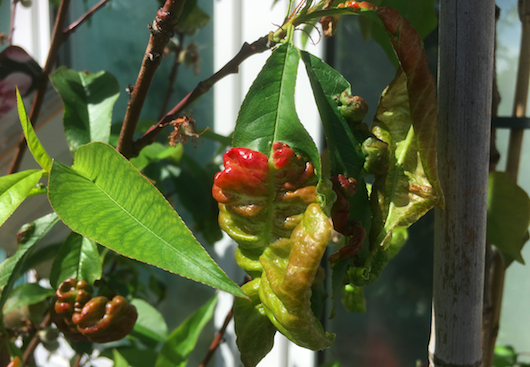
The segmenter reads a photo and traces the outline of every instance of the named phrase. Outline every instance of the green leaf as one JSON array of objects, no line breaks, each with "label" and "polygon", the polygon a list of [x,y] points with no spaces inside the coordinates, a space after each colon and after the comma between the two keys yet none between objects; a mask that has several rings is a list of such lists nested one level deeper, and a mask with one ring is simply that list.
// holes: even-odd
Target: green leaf
[{"label": "green leaf", "polygon": [[107,143],[109,142],[112,113],[113,106],[119,95],[119,84],[114,76],[106,72],[101,72],[94,74],[87,72],[78,72],[61,66],[50,77],[51,82],[63,100],[64,106],[63,120],[66,139],[72,153],[74,153],[80,145],[97,141]]},{"label": "green leaf", "polygon": [[55,289],[65,280],[71,278],[75,278],[79,280],[84,280],[91,285],[102,276],[102,265],[100,261],[98,250],[96,243],[91,240],[76,233],[72,232],[67,238],[61,247],[53,264],[50,275],[50,283]]},{"label": "green leaf", "polygon": [[259,295],[260,283],[259,279],[255,279],[243,285],[245,292],[252,300],[236,299],[234,303],[234,316],[235,330],[238,337],[236,341],[241,354],[241,360],[246,367],[255,366],[272,350],[276,328],[270,321],[265,312],[265,307],[261,301]]},{"label": "green leaf", "polygon": [[[349,219],[360,222],[366,233],[370,232],[372,216],[366,186],[361,172],[364,164],[364,156],[359,142],[341,113],[337,101],[341,93],[345,91],[351,92],[351,86],[340,73],[317,57],[306,52],[302,51],[302,60],[304,61],[320,116],[322,121],[330,155],[330,175],[335,176],[339,174],[354,178],[357,182],[358,191],[350,200],[350,207],[355,209],[350,211]],[[333,267],[332,280],[333,302],[331,317],[335,316],[335,305],[343,288],[343,279],[347,269],[347,262],[343,261]],[[366,250],[369,245],[369,238],[367,237],[364,244]]]},{"label": "green leaf", "polygon": [[51,205],[64,222],[73,230],[125,256],[160,267],[166,270],[242,297],[244,293],[217,265],[199,244],[174,210],[156,188],[129,163],[125,158],[109,145],[101,143],[91,143],[79,148],[72,168],[55,161],[50,174],[48,195]]},{"label": "green leaf", "polygon": [[330,149],[331,169],[331,177],[340,173],[356,179],[360,177],[360,173],[364,163],[364,155],[362,154],[360,142],[357,140],[348,124],[340,112],[337,100],[342,92],[352,90],[349,82],[337,71],[317,57],[301,50],[302,60],[304,61],[314,95],[322,121],[327,142]]},{"label": "green leaf", "polygon": [[198,310],[184,321],[178,328],[173,331],[164,344],[160,353],[156,361],[155,367],[182,367],[186,366],[189,356],[196,344],[201,331],[212,317],[217,301],[217,296],[214,296]]},{"label": "green leaf", "polygon": [[168,329],[165,320],[158,310],[142,299],[132,299],[131,304],[135,306],[138,312],[138,317],[131,335],[136,336],[145,336],[159,342],[164,342],[168,336]]},{"label": "green leaf", "polygon": [[28,170],[5,176],[0,177],[0,226],[4,223],[22,202],[26,199],[40,179],[45,171],[42,170]]},{"label": "green leaf", "polygon": [[127,361],[120,353],[117,349],[113,349],[112,351],[113,355],[113,359],[114,363],[113,366],[116,367],[129,367],[129,363]]},{"label": "green leaf", "polygon": [[22,99],[19,92],[17,87],[17,104],[19,116],[23,130],[29,149],[36,161],[45,171],[49,172],[51,168],[52,163],[51,159],[40,142],[34,130],[32,125],[27,116]]},{"label": "green leaf", "polygon": [[141,170],[151,163],[159,161],[163,159],[169,159],[175,163],[179,163],[183,153],[183,146],[180,144],[174,147],[169,146],[165,146],[157,142],[153,143],[143,148],[138,156],[129,160],[138,170]]},{"label": "green leaf", "polygon": [[21,227],[21,231],[25,231],[25,234],[18,233],[25,239],[19,244],[17,252],[12,256],[0,264],[0,287],[3,287],[0,297],[0,308],[1,310],[6,301],[16,280],[22,275],[21,270],[23,267],[24,263],[40,240],[45,237],[48,232],[58,223],[59,219],[55,213],[51,213],[34,221]]},{"label": "green leaf", "polygon": [[320,160],[317,149],[309,134],[300,122],[295,110],[294,97],[296,76],[299,62],[299,52],[292,44],[286,43],[275,49],[249,90],[241,107],[234,132],[233,147],[244,147],[262,152],[268,156],[272,154],[272,147],[275,142],[285,143],[296,152],[303,156],[308,157],[315,167],[320,178]]},{"label": "green leaf", "polygon": [[530,200],[527,194],[516,182],[510,175],[502,172],[493,172],[489,173],[488,188],[487,236],[488,241],[495,245],[502,254],[507,266],[513,259],[523,264],[525,264],[521,254],[521,250],[525,242],[525,238],[530,222]]},{"label": "green leaf", "polygon": [[49,288],[45,288],[41,286],[37,283],[26,283],[21,285],[16,288],[10,293],[9,297],[6,302],[3,310],[4,314],[6,314],[16,309],[21,307],[38,303],[46,299],[46,298],[54,296],[55,293],[53,289]]}]

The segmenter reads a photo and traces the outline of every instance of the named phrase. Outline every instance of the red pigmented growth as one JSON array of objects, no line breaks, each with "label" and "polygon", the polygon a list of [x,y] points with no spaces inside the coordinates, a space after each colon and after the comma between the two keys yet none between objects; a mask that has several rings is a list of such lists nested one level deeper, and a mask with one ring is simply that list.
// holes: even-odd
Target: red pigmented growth
[{"label": "red pigmented growth", "polygon": [[275,142],[273,145],[273,151],[272,156],[275,168],[279,170],[284,169],[295,155],[295,152],[286,144],[279,142]]},{"label": "red pigmented growth", "polygon": [[250,149],[238,147],[230,150],[224,155],[223,160],[225,169],[217,173],[214,180],[214,185],[212,190],[213,196],[218,202],[225,203],[230,201],[231,197],[230,193],[252,195],[263,195],[268,193],[267,183],[269,171],[268,160],[267,155]]},{"label": "red pigmented growth", "polygon": [[356,10],[360,9],[360,6],[358,2],[356,1],[346,1],[345,3],[341,3],[336,7],[341,8],[350,8],[354,10]]}]

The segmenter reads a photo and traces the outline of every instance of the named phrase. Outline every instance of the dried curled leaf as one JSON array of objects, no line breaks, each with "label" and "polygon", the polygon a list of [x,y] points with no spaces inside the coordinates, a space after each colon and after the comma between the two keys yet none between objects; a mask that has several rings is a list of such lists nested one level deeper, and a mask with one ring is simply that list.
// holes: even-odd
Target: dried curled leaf
[{"label": "dried curled leaf", "polygon": [[[239,348],[246,366],[254,366],[272,347],[273,325],[294,343],[310,349],[317,350],[328,347],[333,343],[334,335],[325,333],[318,319],[311,310],[311,289],[333,228],[330,220],[319,204],[317,189],[318,180],[313,164],[303,159],[286,144],[275,142],[270,159],[265,154],[246,148],[233,148],[224,155],[225,169],[216,175],[212,194],[219,203],[220,213],[219,224],[239,245],[235,255],[237,263],[254,279],[243,288],[252,300],[236,299],[235,317]],[[252,342],[259,334],[267,340],[257,351]]]}]

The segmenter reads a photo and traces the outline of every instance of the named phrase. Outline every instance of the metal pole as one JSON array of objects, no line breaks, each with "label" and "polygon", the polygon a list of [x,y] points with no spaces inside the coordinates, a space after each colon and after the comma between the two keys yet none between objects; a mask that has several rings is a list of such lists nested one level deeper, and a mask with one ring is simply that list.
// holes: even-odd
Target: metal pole
[{"label": "metal pole", "polygon": [[493,74],[495,8],[493,0],[442,0],[440,5],[438,94],[439,112],[438,154],[441,183],[445,198],[445,209],[436,209],[435,221],[433,305],[433,318],[429,354],[430,364],[435,367],[462,366],[482,366],[482,344],[481,340],[486,226],[486,203],[490,137],[491,97]]}]

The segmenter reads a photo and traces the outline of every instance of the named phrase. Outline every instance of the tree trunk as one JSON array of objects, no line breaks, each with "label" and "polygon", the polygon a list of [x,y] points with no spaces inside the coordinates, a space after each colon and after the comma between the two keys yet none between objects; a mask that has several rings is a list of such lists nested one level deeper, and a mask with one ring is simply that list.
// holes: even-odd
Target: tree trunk
[{"label": "tree trunk", "polygon": [[445,209],[436,209],[435,224],[433,306],[433,317],[429,356],[431,366],[439,367],[452,366],[482,366],[482,346],[481,342],[486,220],[486,208],[490,134],[492,80],[494,49],[494,0],[472,0],[464,1],[442,0],[440,5],[438,94],[439,106],[439,123],[438,146],[439,172],[445,197]]}]

